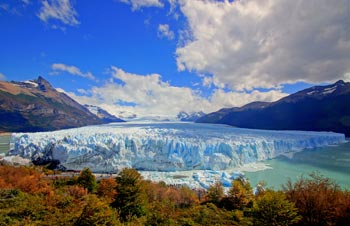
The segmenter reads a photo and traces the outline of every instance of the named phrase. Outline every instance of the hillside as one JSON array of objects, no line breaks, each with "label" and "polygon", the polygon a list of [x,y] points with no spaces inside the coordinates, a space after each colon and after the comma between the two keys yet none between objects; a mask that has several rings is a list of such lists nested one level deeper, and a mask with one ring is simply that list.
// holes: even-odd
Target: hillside
[{"label": "hillside", "polygon": [[42,77],[38,77],[37,79],[23,82],[10,82],[0,81],[0,131],[14,132],[27,131],[25,132],[36,131],[46,131],[76,127],[103,123],[103,121],[84,107],[65,94],[57,91],[51,84]]},{"label": "hillside", "polygon": [[206,115],[195,121],[202,123],[215,123],[226,124],[239,127],[261,129],[288,130],[323,131],[331,131],[343,133],[347,136],[350,136],[350,82],[339,81],[331,85],[323,86],[315,86],[290,95],[275,102],[268,103],[264,102],[254,102],[239,108],[226,108]]}]

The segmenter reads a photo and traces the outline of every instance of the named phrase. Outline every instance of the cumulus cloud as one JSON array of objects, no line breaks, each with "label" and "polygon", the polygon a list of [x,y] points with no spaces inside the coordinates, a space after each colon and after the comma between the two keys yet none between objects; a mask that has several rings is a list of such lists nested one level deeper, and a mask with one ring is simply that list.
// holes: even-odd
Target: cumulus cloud
[{"label": "cumulus cloud", "polygon": [[271,88],[287,83],[291,84],[300,81],[312,83],[331,82],[340,79],[345,79],[350,70],[350,15],[349,0],[340,0],[336,1],[320,0],[296,1],[282,0],[219,1],[209,0],[179,0],[180,9],[188,21],[188,30],[191,34],[191,38],[180,47],[176,51],[178,69],[212,74],[214,83],[221,86],[223,84],[230,88],[237,90],[251,90],[255,88]]},{"label": "cumulus cloud", "polygon": [[55,63],[51,65],[51,69],[54,70],[49,74],[54,75],[56,75],[60,73],[61,72],[66,72],[70,74],[75,75],[93,80],[95,80],[95,79],[94,75],[90,72],[83,73],[79,68],[75,66],[67,65],[60,63]]},{"label": "cumulus cloud", "polygon": [[[59,21],[65,25],[74,26],[75,26],[81,23],[76,19],[77,15],[78,15],[71,3],[70,0],[43,0],[41,3],[42,5],[38,14],[37,15],[43,22],[47,23],[51,20],[54,20]],[[57,28],[57,25],[53,26]]]},{"label": "cumulus cloud", "polygon": [[173,40],[175,36],[173,31],[171,31],[168,24],[159,24],[158,29],[158,37],[162,37],[161,38],[165,37],[169,40]]},{"label": "cumulus cloud", "polygon": [[119,0],[119,2],[122,2],[131,5],[133,11],[135,11],[145,7],[158,7],[162,8],[164,6],[162,2],[159,0]]},{"label": "cumulus cloud", "polygon": [[92,104],[102,108],[117,116],[126,112],[132,112],[139,116],[159,116],[175,118],[179,111],[183,111],[192,112],[197,111],[212,112],[224,107],[240,106],[253,101],[274,101],[286,95],[279,90],[274,90],[267,92],[263,92],[255,91],[251,93],[241,92],[228,92],[221,89],[214,90],[212,97],[206,98],[190,88],[173,86],[167,82],[162,80],[161,74],[154,74],[140,75],[127,72],[117,67],[111,66],[111,78],[104,84],[100,86],[93,86],[90,90],[78,91],[79,94],[71,93],[66,93],[82,104]]},{"label": "cumulus cloud", "polygon": [[218,103],[218,105],[220,105],[224,107],[239,107],[252,102],[257,101],[271,102],[282,98],[286,96],[286,94],[281,92],[280,90],[271,90],[267,92],[263,92],[256,90],[253,91],[249,93],[245,92],[241,92],[225,91],[221,89],[216,89],[210,98],[210,102],[213,103]]},{"label": "cumulus cloud", "polygon": [[6,80],[6,76],[4,74],[0,73],[0,82],[2,80]]}]

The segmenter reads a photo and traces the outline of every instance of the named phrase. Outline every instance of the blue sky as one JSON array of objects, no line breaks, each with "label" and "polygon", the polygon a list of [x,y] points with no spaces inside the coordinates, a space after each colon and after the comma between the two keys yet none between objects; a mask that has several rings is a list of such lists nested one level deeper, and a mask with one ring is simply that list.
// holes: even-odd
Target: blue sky
[{"label": "blue sky", "polygon": [[21,81],[34,79],[40,75],[44,77],[57,89],[68,94],[82,104],[91,104],[99,106],[118,116],[125,117],[129,115],[174,117],[180,111],[199,111],[210,112],[225,107],[241,106],[252,101],[274,101],[288,94],[313,85],[333,82],[340,79],[349,80],[350,70],[350,0],[339,0],[334,3],[324,0],[295,1],[281,0],[244,0],[238,1],[188,0],[27,0],[0,0],[0,79]]}]

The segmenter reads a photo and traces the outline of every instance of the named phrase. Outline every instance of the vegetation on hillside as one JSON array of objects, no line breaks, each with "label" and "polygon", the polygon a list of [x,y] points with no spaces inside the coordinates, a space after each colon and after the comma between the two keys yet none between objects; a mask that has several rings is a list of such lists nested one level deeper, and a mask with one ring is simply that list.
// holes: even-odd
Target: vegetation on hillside
[{"label": "vegetation on hillside", "polygon": [[350,190],[342,190],[333,182],[327,178],[313,174],[309,179],[303,178],[294,183],[288,182],[281,191],[274,191],[259,187],[254,195],[249,182],[240,177],[232,182],[232,186],[226,195],[220,183],[216,183],[206,191],[198,190],[192,190],[186,187],[168,186],[164,182],[156,183],[143,180],[140,174],[134,169],[125,169],[118,174],[116,178],[104,178],[97,181],[89,169],[84,169],[79,176],[66,177],[61,175],[52,175],[53,172],[43,168],[0,166],[0,225],[349,225],[350,219]]}]

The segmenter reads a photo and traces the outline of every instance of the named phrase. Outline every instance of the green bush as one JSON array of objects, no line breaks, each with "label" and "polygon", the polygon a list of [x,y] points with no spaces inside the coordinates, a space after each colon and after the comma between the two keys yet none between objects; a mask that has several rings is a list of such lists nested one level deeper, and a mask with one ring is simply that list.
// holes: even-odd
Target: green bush
[{"label": "green bush", "polygon": [[252,212],[253,219],[254,225],[261,226],[284,226],[293,225],[298,222],[302,218],[298,214],[297,209],[294,204],[286,199],[285,195],[281,192],[268,191],[258,198],[258,199],[254,205]]},{"label": "green bush", "polygon": [[77,179],[77,183],[83,187],[87,189],[88,189],[89,192],[94,192],[97,186],[96,179],[95,177],[89,168],[85,168],[80,174],[78,178]]}]

